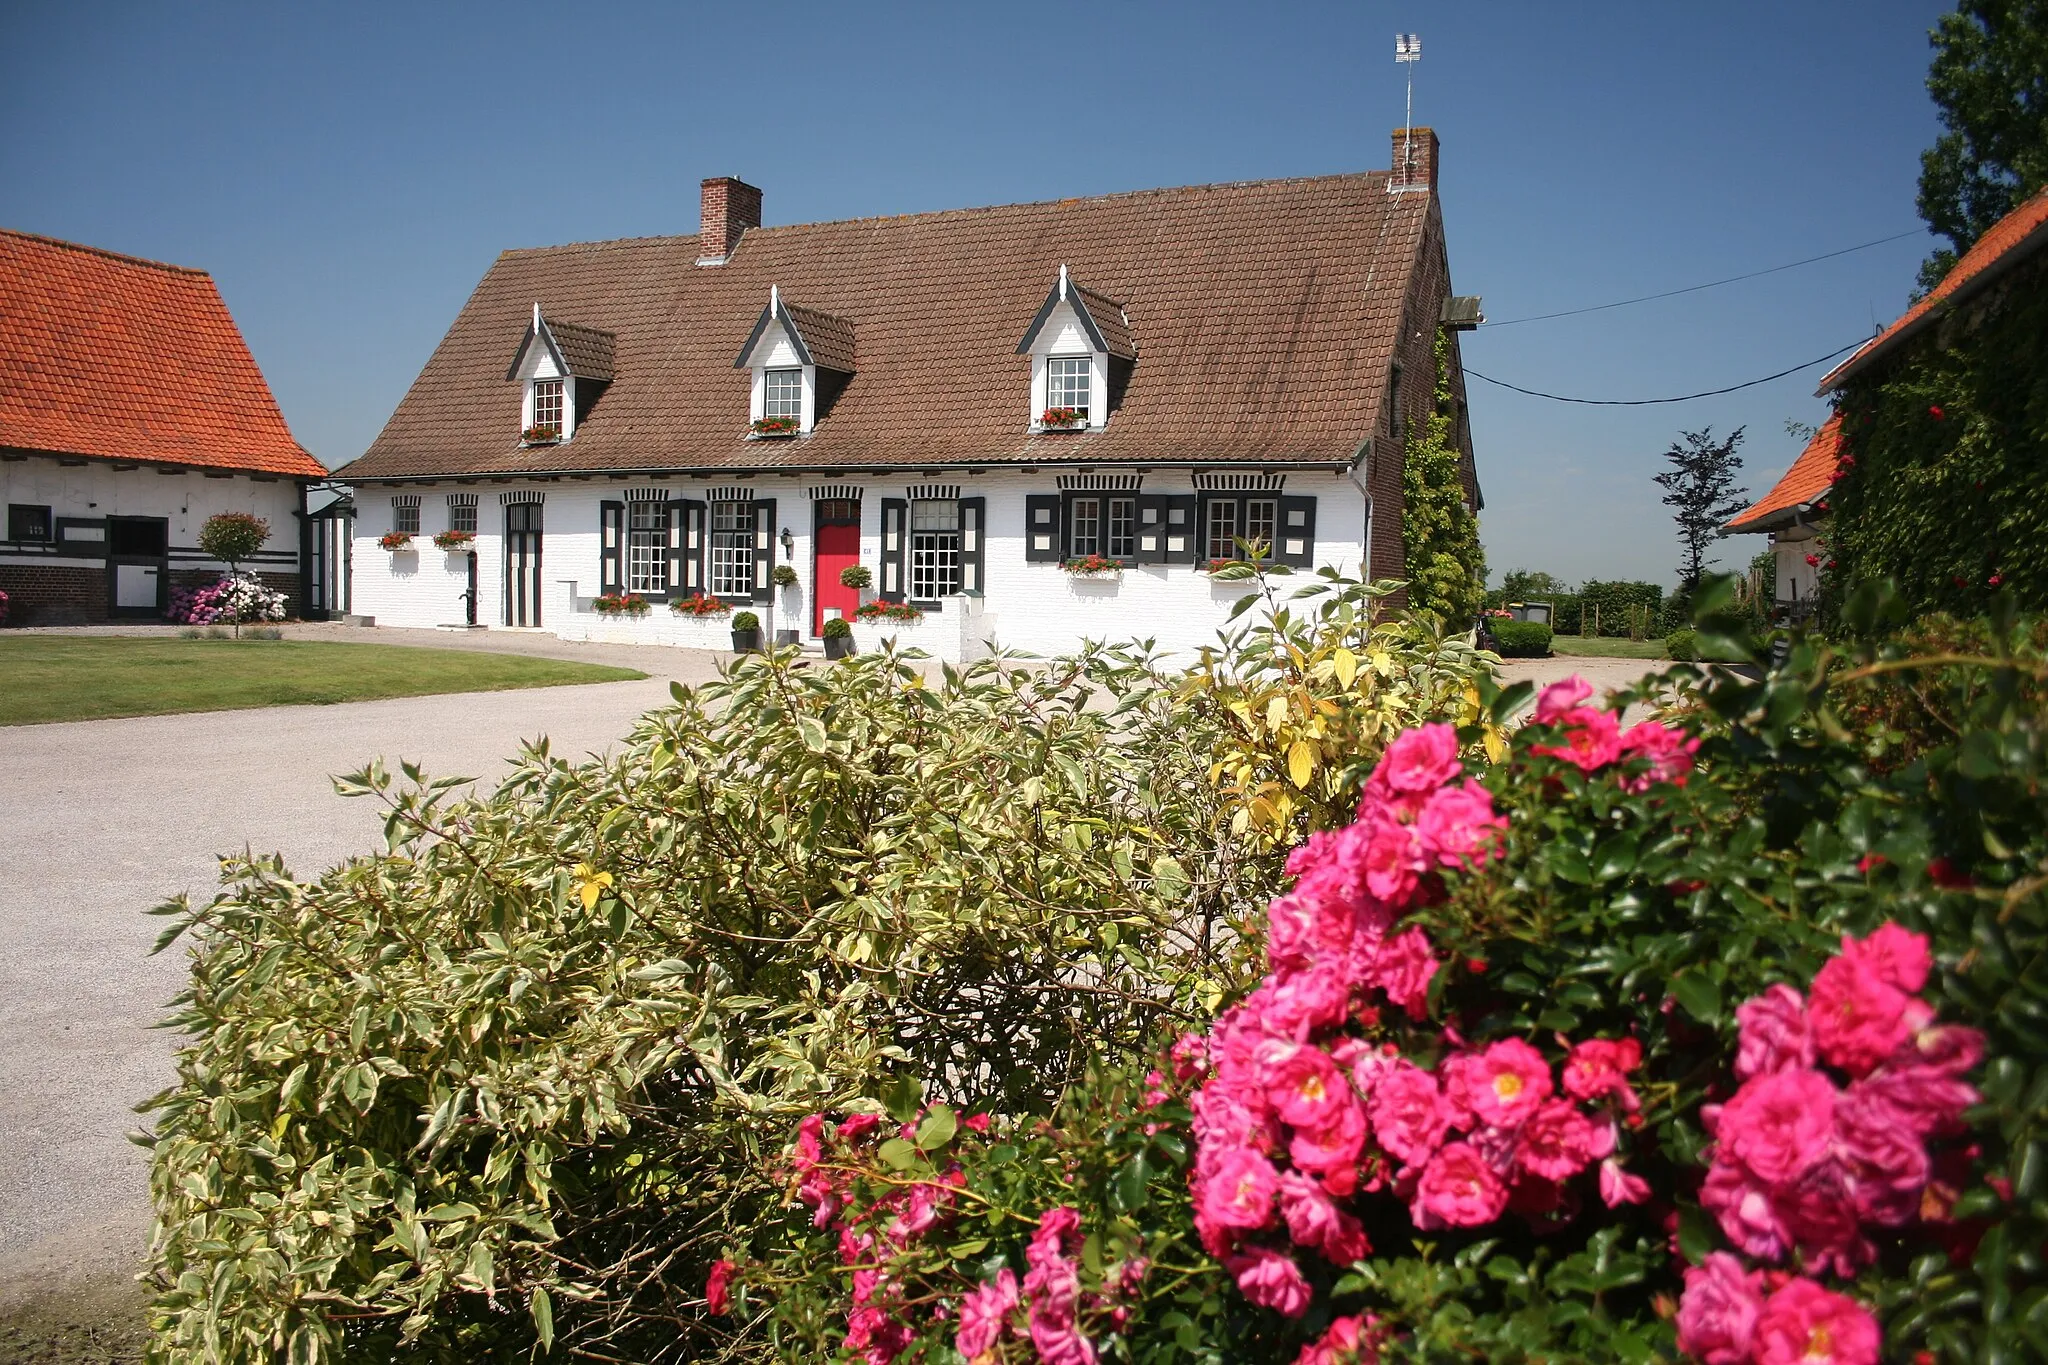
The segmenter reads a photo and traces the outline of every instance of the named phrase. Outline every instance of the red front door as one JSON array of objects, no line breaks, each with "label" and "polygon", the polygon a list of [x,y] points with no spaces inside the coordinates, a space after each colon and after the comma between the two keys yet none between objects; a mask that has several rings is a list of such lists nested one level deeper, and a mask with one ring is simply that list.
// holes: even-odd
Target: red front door
[{"label": "red front door", "polygon": [[840,580],[841,570],[859,564],[860,530],[858,524],[825,524],[816,530],[814,613],[813,635],[821,635],[828,611],[836,608],[845,619],[851,620],[859,603],[859,590],[843,585]]}]

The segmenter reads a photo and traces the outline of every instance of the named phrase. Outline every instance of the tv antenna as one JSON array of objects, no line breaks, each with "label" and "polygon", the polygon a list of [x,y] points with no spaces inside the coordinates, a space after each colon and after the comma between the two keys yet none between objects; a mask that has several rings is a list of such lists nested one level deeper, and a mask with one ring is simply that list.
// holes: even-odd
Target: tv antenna
[{"label": "tv antenna", "polygon": [[1405,183],[1413,163],[1412,142],[1413,67],[1421,55],[1421,42],[1418,34],[1396,34],[1396,62],[1407,66],[1407,97],[1406,116],[1404,120],[1404,138],[1402,180]]}]

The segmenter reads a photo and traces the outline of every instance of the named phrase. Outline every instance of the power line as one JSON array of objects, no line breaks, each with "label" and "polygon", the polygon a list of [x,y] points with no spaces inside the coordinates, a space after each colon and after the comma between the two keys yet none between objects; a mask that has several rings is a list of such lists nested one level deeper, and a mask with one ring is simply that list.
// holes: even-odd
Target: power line
[{"label": "power line", "polygon": [[1581,308],[1486,323],[1481,325],[1491,328],[1569,317],[1678,296],[1786,271],[1926,233],[1926,228],[1917,228],[1909,231],[1797,261],[1688,287]]},{"label": "power line", "polygon": [[1825,362],[1865,344],[1865,340],[1859,340],[1816,359],[1757,379],[1714,390],[1672,397],[1625,400],[1608,400],[1566,396],[1535,390],[1495,379],[1467,367],[1462,371],[1467,376],[1526,395],[1565,403],[1608,406],[1639,406],[1668,404],[1727,394],[1774,381]]}]

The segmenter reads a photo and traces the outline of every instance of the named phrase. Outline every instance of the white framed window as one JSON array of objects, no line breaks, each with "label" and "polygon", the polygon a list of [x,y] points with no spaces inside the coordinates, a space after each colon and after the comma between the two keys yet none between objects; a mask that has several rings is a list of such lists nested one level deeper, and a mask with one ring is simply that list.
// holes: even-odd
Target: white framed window
[{"label": "white framed window", "polygon": [[754,583],[754,511],[752,501],[723,501],[711,503],[710,511],[710,593],[718,597],[751,597]]},{"label": "white framed window", "polygon": [[1135,498],[1091,494],[1071,498],[1068,503],[1068,556],[1075,557],[1097,555],[1120,560],[1132,559],[1135,555]]},{"label": "white framed window", "polygon": [[477,505],[473,502],[459,504],[451,503],[448,508],[448,530],[475,535],[478,525]]},{"label": "white framed window", "polygon": [[658,593],[666,590],[667,506],[663,502],[629,502],[626,553],[626,589],[635,593]]},{"label": "white framed window", "polygon": [[558,434],[562,431],[564,385],[561,379],[544,379],[534,381],[531,427],[551,429]]},{"label": "white framed window", "polygon": [[1245,501],[1244,528],[1240,535],[1247,543],[1270,553],[1274,547],[1277,522],[1277,500],[1269,498],[1252,498]]},{"label": "white framed window", "polygon": [[1217,499],[1208,502],[1204,558],[1210,560],[1235,559],[1239,554],[1235,542],[1239,533],[1238,504],[1235,499]]},{"label": "white framed window", "polygon": [[1074,498],[1070,504],[1070,522],[1069,553],[1073,557],[1102,554],[1103,499],[1096,497]]},{"label": "white framed window", "polygon": [[1072,409],[1085,415],[1089,411],[1092,362],[1091,357],[1052,356],[1046,360],[1046,409]]},{"label": "white framed window", "polygon": [[959,501],[923,499],[910,503],[910,598],[916,601],[934,601],[960,591],[961,522]]},{"label": "white framed window", "polygon": [[1119,559],[1129,559],[1135,556],[1135,498],[1108,498],[1108,513],[1105,539],[1107,557]]},{"label": "white framed window", "polygon": [[1249,551],[1239,546],[1239,540],[1270,555],[1274,551],[1278,526],[1278,499],[1269,497],[1230,498],[1222,497],[1207,500],[1204,533],[1204,558],[1212,560],[1243,558]]},{"label": "white framed window", "polygon": [[803,373],[801,368],[772,368],[764,370],[763,398],[763,418],[785,418],[802,420],[802,403]]},{"label": "white framed window", "polygon": [[393,508],[393,530],[398,533],[407,534],[420,534],[420,508],[417,500],[403,504],[395,504]]}]

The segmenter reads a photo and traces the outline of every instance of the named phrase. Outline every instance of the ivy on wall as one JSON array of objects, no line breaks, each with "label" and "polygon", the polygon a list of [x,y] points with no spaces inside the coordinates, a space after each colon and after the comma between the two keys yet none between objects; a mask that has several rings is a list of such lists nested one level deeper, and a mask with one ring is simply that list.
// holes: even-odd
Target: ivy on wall
[{"label": "ivy on wall", "polygon": [[1827,549],[1835,563],[1822,584],[1830,600],[1864,581],[1890,577],[1913,610],[1976,614],[2001,589],[2011,590],[2024,610],[2048,608],[2048,268],[2036,259],[1985,298],[1946,322],[1902,357],[1850,382],[1839,397],[1846,455],[1829,498]]},{"label": "ivy on wall", "polygon": [[1434,351],[1436,403],[1426,419],[1411,423],[1404,464],[1404,532],[1410,607],[1435,613],[1451,628],[1468,628],[1482,607],[1486,573],[1476,514],[1468,501],[1463,474],[1463,454],[1455,435],[1448,372],[1448,340],[1439,332]]}]

